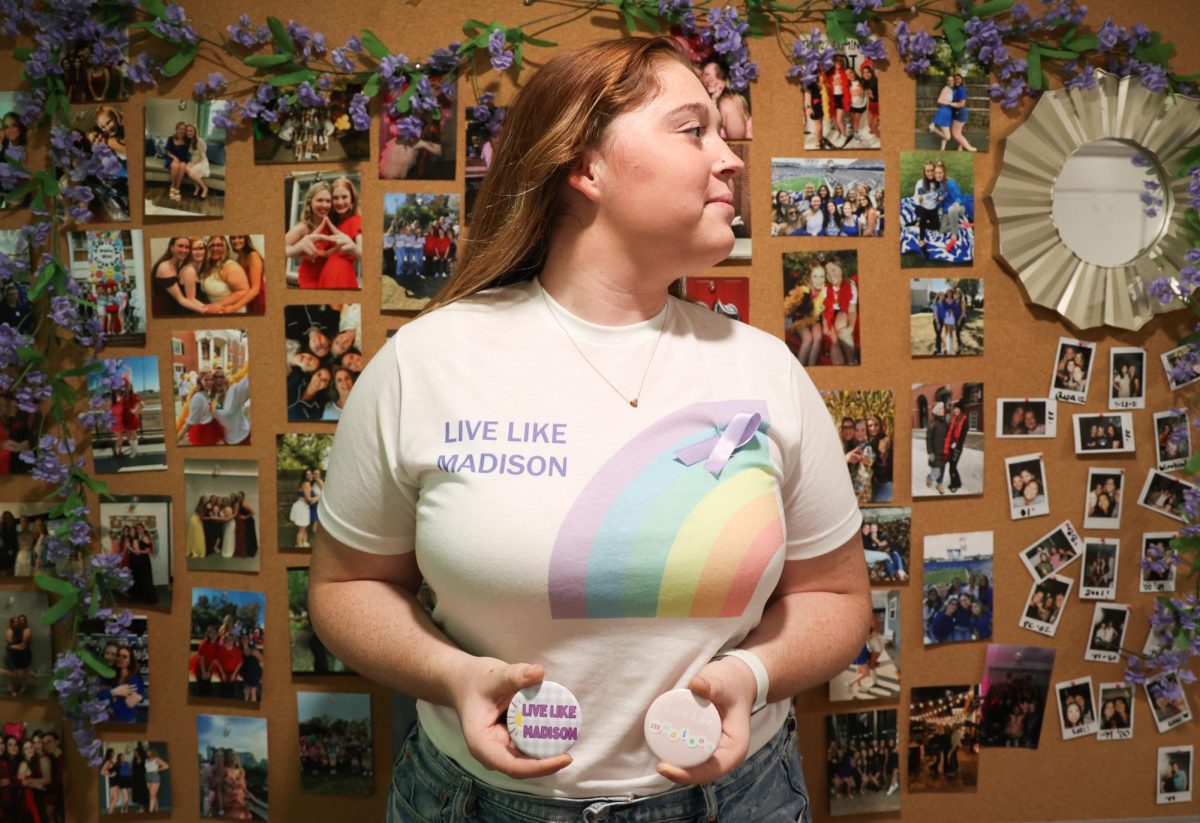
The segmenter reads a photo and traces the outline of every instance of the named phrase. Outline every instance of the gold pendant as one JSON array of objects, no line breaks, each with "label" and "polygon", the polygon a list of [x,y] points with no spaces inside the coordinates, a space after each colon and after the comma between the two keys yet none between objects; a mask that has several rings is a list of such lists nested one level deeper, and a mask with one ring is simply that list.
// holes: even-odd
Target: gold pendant
[{"label": "gold pendant", "polygon": [[633,398],[635,399],[629,400],[630,404],[632,408],[637,408],[638,404],[638,402],[637,398]]}]

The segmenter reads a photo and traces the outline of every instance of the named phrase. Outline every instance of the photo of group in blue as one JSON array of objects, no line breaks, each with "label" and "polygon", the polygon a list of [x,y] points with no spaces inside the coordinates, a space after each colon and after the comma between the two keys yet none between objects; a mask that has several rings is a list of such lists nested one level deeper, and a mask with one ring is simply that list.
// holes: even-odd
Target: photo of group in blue
[{"label": "photo of group in blue", "polygon": [[973,265],[975,205],[973,160],[971,153],[901,152],[900,157],[901,268],[935,268]]},{"label": "photo of group in blue", "polygon": [[148,638],[146,633],[147,623],[145,616],[134,616],[127,626],[111,625],[98,618],[80,621],[79,631],[83,644],[96,657],[112,669],[115,674],[105,679],[99,697],[109,704],[109,721],[119,723],[148,723],[150,704],[149,699],[150,667]]},{"label": "photo of group in blue", "polygon": [[953,279],[941,278],[917,278],[910,281],[910,331],[911,353],[914,357],[982,355],[984,342],[984,284],[982,279],[974,278]]},{"label": "photo of group in blue", "polygon": [[123,741],[103,740],[104,759],[98,769],[99,807],[101,815],[152,814],[171,811],[173,803],[173,778],[166,742],[145,740]]},{"label": "photo of group in blue", "polygon": [[189,647],[189,694],[198,697],[217,697],[253,703],[260,701],[263,673],[265,606],[265,595],[261,592],[199,588],[192,589],[191,635]]},{"label": "photo of group in blue", "polygon": [[460,237],[460,196],[456,193],[428,194],[389,193],[384,195],[382,309],[387,310],[418,310],[424,307],[430,298],[443,287],[454,271]]},{"label": "photo of group in blue", "polygon": [[198,752],[200,817],[205,818],[252,820],[268,820],[268,748],[267,719],[262,717],[211,715],[201,714],[196,717]]},{"label": "photo of group in blue", "polygon": [[901,803],[900,786],[900,767],[897,708],[826,715],[828,795],[830,817],[898,811]]},{"label": "photo of group in blue", "polygon": [[344,693],[299,691],[297,695],[301,786],[304,791],[317,793],[367,796],[373,792],[373,767],[370,695],[365,693]]},{"label": "photo of group in blue", "polygon": [[[157,355],[121,358],[119,369],[111,376],[106,372],[94,372],[88,375],[89,388],[93,395],[99,393],[103,382],[110,386],[104,393],[105,404],[92,429],[92,450],[96,473],[121,473],[162,470],[167,468],[165,419],[160,388]],[[112,378],[120,382],[114,388]]]},{"label": "photo of group in blue", "polygon": [[988,640],[992,637],[994,603],[993,578],[993,531],[978,531],[962,533],[927,535],[924,541],[924,645],[929,646],[943,643]]},{"label": "photo of group in blue", "polygon": [[884,164],[882,160],[852,159],[833,159],[773,158],[771,164],[772,236],[878,237],[884,234]]},{"label": "photo of group in blue", "polygon": [[986,69],[980,65],[963,61],[963,53],[956,56],[947,38],[936,38],[936,48],[929,57],[929,68],[923,75],[916,78],[915,148],[944,151],[985,152],[989,151],[989,133],[991,97],[989,91],[990,82]]},{"label": "photo of group in blue", "polygon": [[888,699],[898,698],[900,692],[901,650],[900,609],[900,594],[898,590],[874,590],[872,594],[872,615],[867,637],[859,653],[849,666],[829,681],[829,698],[831,702]]}]

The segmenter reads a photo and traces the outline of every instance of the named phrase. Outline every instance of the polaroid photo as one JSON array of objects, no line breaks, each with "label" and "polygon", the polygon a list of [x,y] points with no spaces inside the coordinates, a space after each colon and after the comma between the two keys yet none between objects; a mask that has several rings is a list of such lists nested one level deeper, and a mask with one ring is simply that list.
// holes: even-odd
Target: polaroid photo
[{"label": "polaroid photo", "polygon": [[1083,549],[1083,543],[1070,521],[1066,520],[1054,529],[1040,538],[1021,553],[1022,561],[1036,581],[1040,581],[1061,570],[1079,557]]},{"label": "polaroid photo", "polygon": [[997,403],[997,424],[996,437],[1000,439],[1017,439],[1054,438],[1057,433],[1057,401],[1051,398],[998,398]]},{"label": "polaroid photo", "polygon": [[1146,639],[1143,645],[1142,656],[1145,658],[1151,658],[1170,648],[1174,641],[1173,635],[1168,631],[1164,631],[1159,627],[1152,626],[1148,632]]},{"label": "polaroid photo", "polygon": [[1190,421],[1185,407],[1172,410],[1154,413],[1153,417],[1156,440],[1156,453],[1157,469],[1161,471],[1175,471],[1184,469],[1191,453]]},{"label": "polaroid photo", "polygon": [[1087,647],[1084,656],[1088,662],[1118,663],[1121,659],[1120,651],[1129,619],[1129,605],[1110,603],[1096,603]]},{"label": "polaroid photo", "polygon": [[1115,597],[1117,581],[1119,550],[1119,538],[1104,538],[1084,537],[1084,552],[1080,599],[1093,600],[1111,600]]},{"label": "polaroid photo", "polygon": [[1082,405],[1086,403],[1091,370],[1095,359],[1096,343],[1060,338],[1056,356],[1049,397],[1065,402]]},{"label": "polaroid photo", "polygon": [[1168,351],[1160,355],[1161,360],[1166,376],[1169,387],[1172,391],[1176,391],[1200,380],[1200,363],[1192,364],[1190,355],[1193,347],[1189,345],[1183,345]]},{"label": "polaroid photo", "polygon": [[1192,720],[1192,714],[1182,687],[1174,673],[1163,673],[1145,683],[1146,695],[1159,732],[1162,733]]},{"label": "polaroid photo", "polygon": [[1175,553],[1170,547],[1170,541],[1179,535],[1175,532],[1143,532],[1140,556],[1141,560],[1140,591],[1144,593],[1163,593],[1175,591],[1176,577],[1176,566],[1173,560]]},{"label": "polaroid photo", "polygon": [[1016,520],[1049,515],[1048,492],[1044,461],[1041,453],[1005,458],[1006,476],[1008,481],[1010,518]]},{"label": "polaroid photo", "polygon": [[1060,575],[1051,575],[1042,581],[1033,583],[1022,617],[1019,622],[1020,627],[1049,637],[1054,637],[1067,602],[1074,580]]},{"label": "polaroid photo", "polygon": [[1138,504],[1172,519],[1184,522],[1185,490],[1196,489],[1196,485],[1157,470],[1150,470],[1147,475]]},{"label": "polaroid photo", "polygon": [[1109,468],[1089,468],[1085,504],[1084,526],[1088,529],[1118,529],[1120,525],[1125,473],[1125,469]]},{"label": "polaroid photo", "polygon": [[1145,371],[1146,353],[1144,349],[1135,347],[1113,347],[1110,351],[1110,372],[1108,409],[1113,410],[1143,409],[1145,405]]},{"label": "polaroid photo", "polygon": [[1075,453],[1081,455],[1134,452],[1135,448],[1132,414],[1125,412],[1104,414],[1073,414]]},{"label": "polaroid photo", "polygon": [[1060,726],[1063,739],[1068,740],[1095,734],[1098,730],[1099,724],[1096,717],[1091,676],[1055,684],[1060,720]]},{"label": "polaroid photo", "polygon": [[1156,803],[1160,804],[1188,803],[1192,798],[1192,785],[1194,750],[1192,745],[1173,747],[1159,747],[1158,752]]},{"label": "polaroid photo", "polygon": [[1126,740],[1132,738],[1134,729],[1134,690],[1133,685],[1123,682],[1100,683],[1098,687],[1098,702],[1100,706],[1100,727],[1096,737],[1100,740]]}]

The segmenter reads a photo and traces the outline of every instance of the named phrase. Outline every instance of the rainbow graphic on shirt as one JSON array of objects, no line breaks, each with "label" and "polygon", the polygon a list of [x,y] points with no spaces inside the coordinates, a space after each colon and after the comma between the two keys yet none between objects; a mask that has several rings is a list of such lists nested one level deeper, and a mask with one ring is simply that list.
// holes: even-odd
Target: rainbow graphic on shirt
[{"label": "rainbow graphic on shirt", "polygon": [[[691,617],[696,618],[737,617],[746,609],[769,563],[783,545],[784,533],[776,471],[768,456],[766,404],[761,401],[736,400],[693,404],[658,420],[615,453],[580,493],[561,525],[552,551],[549,573],[549,599],[553,618]],[[674,457],[678,449],[716,436],[737,412],[757,412],[763,419],[750,441],[736,451],[717,477],[699,463],[687,467]]]}]

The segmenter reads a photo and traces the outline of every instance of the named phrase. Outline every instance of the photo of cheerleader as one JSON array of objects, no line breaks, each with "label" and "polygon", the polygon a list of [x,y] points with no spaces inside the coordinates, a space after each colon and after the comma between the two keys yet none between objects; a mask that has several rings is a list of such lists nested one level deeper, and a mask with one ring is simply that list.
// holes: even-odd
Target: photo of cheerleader
[{"label": "photo of cheerleader", "polygon": [[258,164],[281,163],[352,163],[370,159],[369,132],[356,130],[352,127],[349,115],[349,103],[355,94],[361,92],[361,86],[349,85],[326,92],[316,92],[325,105],[314,107],[295,107],[286,110],[287,114],[272,122],[260,117],[252,122],[254,162]]},{"label": "photo of cheerleader", "polygon": [[884,165],[882,160],[773,158],[771,173],[772,221],[771,236],[879,237],[884,234]]},{"label": "photo of cheerleader", "polygon": [[824,365],[858,365],[860,361],[859,280],[858,257],[856,251],[832,251],[828,252],[792,252],[783,254],[784,284],[785,343],[805,367]]},{"label": "photo of cheerleader", "polygon": [[350,795],[371,795],[373,788],[373,775],[370,694],[299,691],[297,695],[301,788],[307,792]]},{"label": "photo of cheerleader", "polygon": [[192,570],[255,572],[259,570],[259,539],[257,514],[259,510],[258,467],[254,460],[209,460],[187,459],[184,463],[184,481],[185,485],[184,510],[190,513],[187,528],[187,569]]},{"label": "photo of cheerleader", "polygon": [[901,152],[900,159],[901,268],[934,268],[972,265],[974,256],[974,223],[975,209],[973,164],[969,154],[922,152]]},{"label": "photo of cheerleader", "polygon": [[179,446],[249,445],[251,433],[249,354],[247,332],[241,329],[203,329],[172,332],[172,370],[174,394],[174,436]]}]

